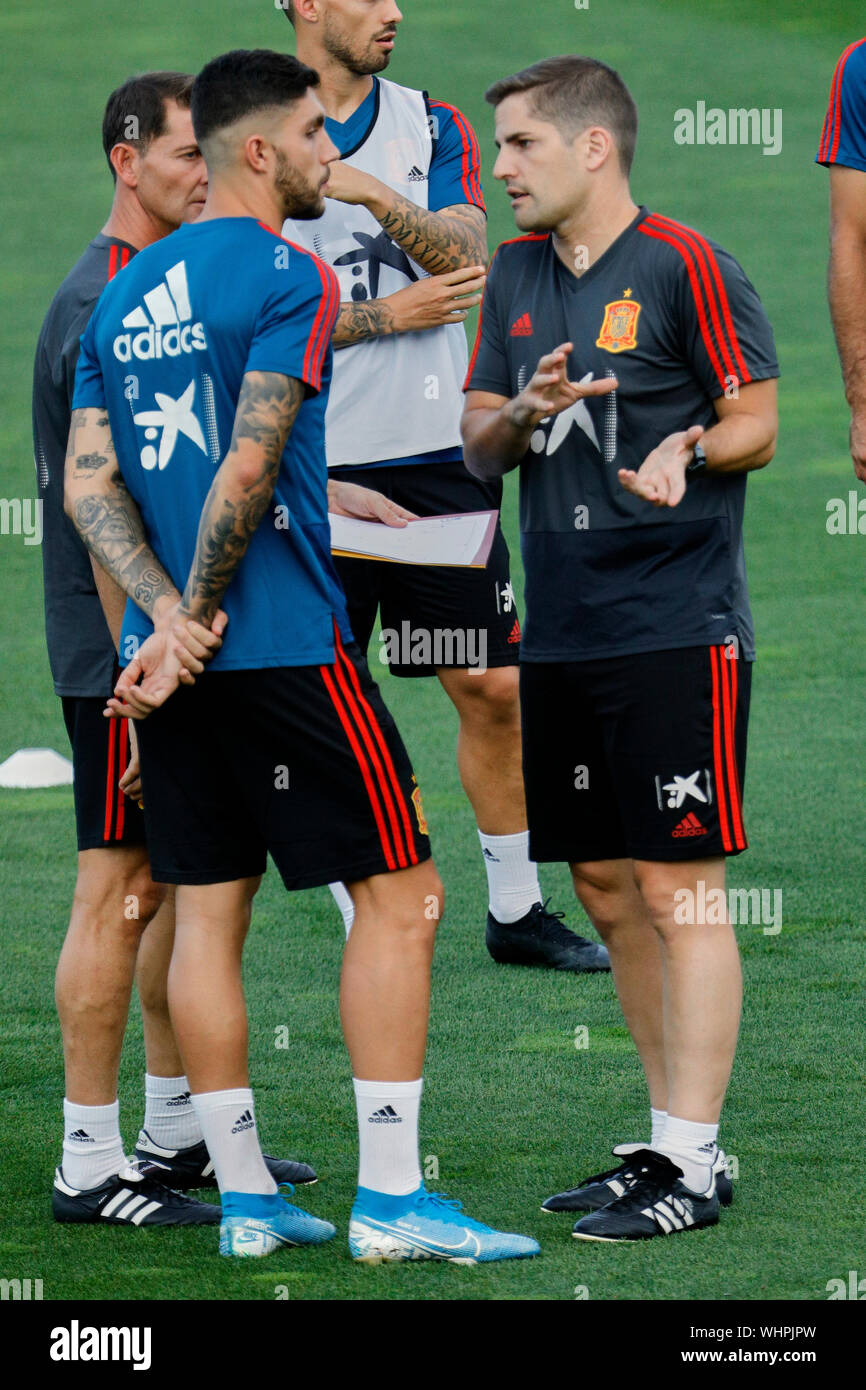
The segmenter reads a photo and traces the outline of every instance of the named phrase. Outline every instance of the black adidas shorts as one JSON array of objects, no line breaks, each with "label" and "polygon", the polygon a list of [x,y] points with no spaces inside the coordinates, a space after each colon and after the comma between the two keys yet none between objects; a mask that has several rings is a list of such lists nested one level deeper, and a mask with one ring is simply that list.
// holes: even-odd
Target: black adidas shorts
[{"label": "black adidas shorts", "polygon": [[349,882],[417,864],[431,856],[418,787],[403,742],[355,643],[345,648],[338,638],[334,665],[207,672],[191,687],[180,688],[139,726],[144,802],[152,878],[158,882],[206,885],[262,875],[270,851],[288,889],[302,889],[338,880]]},{"label": "black adidas shorts", "polygon": [[79,851],[142,844],[146,841],[143,815],[137,803],[119,790],[118,782],[126,770],[130,758],[128,721],[104,718],[105,698],[62,696],[63,715],[72,748],[74,779],[73,788]]},{"label": "black adidas shorts", "polygon": [[[518,664],[521,632],[510,577],[510,555],[499,523],[485,570],[451,567],[420,566],[334,557],[346,595],[352,632],[364,653],[374,632],[393,675],[407,677],[431,676],[440,668],[490,668]],[[497,509],[501,507],[502,481],[484,482],[469,474],[462,461],[447,463],[331,469],[328,476],[374,489],[421,516]]]},{"label": "black adidas shorts", "polygon": [[523,760],[532,858],[538,861],[584,862],[625,857],[665,862],[738,854],[748,847],[741,812],[752,665],[734,657],[731,647],[708,646],[564,664],[523,663],[521,669]]}]

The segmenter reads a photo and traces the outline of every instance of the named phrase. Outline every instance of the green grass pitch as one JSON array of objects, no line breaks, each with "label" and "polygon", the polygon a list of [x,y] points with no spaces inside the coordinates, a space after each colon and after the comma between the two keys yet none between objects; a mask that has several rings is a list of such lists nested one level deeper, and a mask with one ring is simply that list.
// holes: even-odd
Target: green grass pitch
[{"label": "green grass pitch", "polygon": [[[483,948],[484,880],[471,813],[455,776],[455,717],[436,684],[385,680],[385,693],[414,756],[449,903],[437,955],[421,1154],[439,1164],[434,1188],[460,1196],[473,1216],[540,1237],[540,1260],[465,1270],[445,1266],[358,1268],[347,1259],[345,1232],[355,1173],[355,1120],[335,1001],[342,931],[326,889],[288,898],[271,871],[259,896],[246,961],[253,1077],[266,1148],[311,1159],[324,1179],[303,1201],[342,1230],[332,1245],[244,1265],[218,1260],[214,1231],[135,1232],[54,1227],[49,1219],[50,1177],[59,1152],[63,1068],[51,984],[73,888],[75,853],[71,791],[0,793],[3,1089],[0,1275],[43,1279],[45,1299],[273,1299],[278,1285],[293,1299],[504,1300],[593,1300],[826,1299],[827,1281],[863,1266],[862,1226],[851,1209],[850,1184],[863,1136],[863,686],[866,670],[862,604],[864,539],[826,533],[826,502],[856,487],[848,457],[846,415],[825,301],[827,173],[812,165],[833,66],[844,45],[862,34],[861,0],[835,0],[833,11],[792,0],[705,0],[701,6],[657,0],[541,0],[535,7],[488,0],[468,5],[408,3],[391,77],[459,105],[477,128],[483,152],[491,247],[514,232],[504,193],[492,183],[492,119],[482,91],[494,79],[553,52],[587,52],[617,65],[637,98],[642,122],[633,185],[637,200],[710,233],[740,258],[762,295],[776,330],[782,366],[780,443],[774,464],[749,482],[747,550],[759,641],[746,808],[753,849],[732,865],[732,884],[784,890],[784,926],[776,937],[740,927],[747,992],[742,1040],[724,1118],[724,1147],[739,1159],[734,1206],[716,1229],[635,1249],[576,1246],[568,1223],[539,1213],[540,1198],[604,1164],[611,1143],[646,1135],[646,1094],[609,980],[494,967]],[[212,0],[206,7],[153,0],[112,12],[101,0],[7,0],[0,21],[7,76],[2,91],[2,400],[0,496],[34,496],[29,410],[31,359],[39,326],[57,284],[106,217],[111,188],[98,137],[105,95],[134,69],[198,66],[230,46],[288,46],[290,29],[271,4]],[[68,749],[44,651],[39,550],[3,535],[0,761],[22,745]],[[783,109],[783,152],[674,145],[673,112],[697,104]],[[143,1058],[140,1023],[133,1011],[121,1074],[122,1126],[131,1148],[141,1115]],[[543,886],[578,926],[563,867],[543,869]],[[513,477],[504,518],[517,555]],[[589,1027],[589,1049],[574,1048],[575,1026]],[[274,1047],[279,1026],[288,1026],[289,1049]]]}]

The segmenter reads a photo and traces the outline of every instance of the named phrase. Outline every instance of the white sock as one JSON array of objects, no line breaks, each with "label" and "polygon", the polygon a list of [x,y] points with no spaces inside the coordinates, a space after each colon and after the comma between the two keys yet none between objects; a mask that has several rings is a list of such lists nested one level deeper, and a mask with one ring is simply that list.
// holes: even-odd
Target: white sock
[{"label": "white sock", "polygon": [[255,1120],[253,1093],[248,1087],[193,1095],[192,1101],[214,1168],[220,1192],[230,1191],[268,1195],[277,1193],[277,1185],[266,1167],[261,1152]]},{"label": "white sock", "polygon": [[664,1129],[665,1123],[668,1117],[666,1110],[661,1110],[651,1107],[651,1133],[650,1148],[657,1151]]},{"label": "white sock", "polygon": [[478,831],[488,880],[489,910],[495,919],[504,925],[514,923],[526,914],[535,903],[542,900],[536,864],[529,858],[529,830],[515,834],[502,836],[491,836]]},{"label": "white sock", "polygon": [[202,1141],[202,1131],[192,1103],[188,1081],[185,1076],[173,1077],[158,1077],[145,1073],[146,1108],[143,1127],[149,1135],[162,1149],[176,1150],[190,1147]]},{"label": "white sock", "polygon": [[119,1101],[101,1106],[89,1106],[76,1104],[64,1099],[64,1134],[62,1168],[64,1178],[72,1187],[85,1190],[98,1187],[127,1164],[119,1128]]},{"label": "white sock", "polygon": [[405,1195],[417,1190],[422,1184],[418,1146],[418,1120],[423,1080],[407,1082],[383,1082],[354,1079],[359,1135],[359,1167],[358,1186],[397,1196]]},{"label": "white sock", "polygon": [[328,885],[336,903],[342,915],[347,940],[354,921],[355,910],[353,901],[345,886],[342,882],[333,882]]},{"label": "white sock", "polygon": [[685,1185],[698,1194],[707,1192],[712,1184],[712,1168],[717,1152],[718,1124],[703,1124],[668,1115],[660,1141],[655,1147],[674,1162],[683,1172]]}]

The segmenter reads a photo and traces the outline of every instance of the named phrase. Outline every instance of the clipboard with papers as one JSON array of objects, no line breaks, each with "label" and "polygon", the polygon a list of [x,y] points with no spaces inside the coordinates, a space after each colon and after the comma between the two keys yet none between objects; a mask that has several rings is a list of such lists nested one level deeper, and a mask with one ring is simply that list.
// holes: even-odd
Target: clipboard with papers
[{"label": "clipboard with papers", "polygon": [[498,510],[423,517],[399,527],[329,513],[332,554],[405,564],[481,568],[486,566],[495,534]]}]

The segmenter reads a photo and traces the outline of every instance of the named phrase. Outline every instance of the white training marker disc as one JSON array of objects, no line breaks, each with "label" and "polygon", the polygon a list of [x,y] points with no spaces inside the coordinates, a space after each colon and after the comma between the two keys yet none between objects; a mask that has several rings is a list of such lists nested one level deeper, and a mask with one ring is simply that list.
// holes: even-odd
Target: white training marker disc
[{"label": "white training marker disc", "polygon": [[25,748],[17,751],[0,765],[0,788],[41,788],[66,785],[71,785],[73,781],[73,766],[70,760],[50,748]]}]

